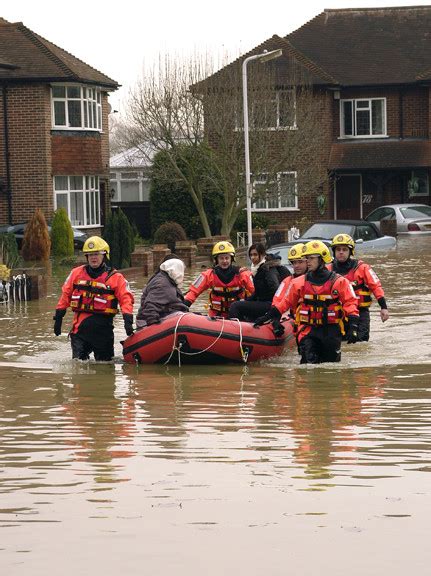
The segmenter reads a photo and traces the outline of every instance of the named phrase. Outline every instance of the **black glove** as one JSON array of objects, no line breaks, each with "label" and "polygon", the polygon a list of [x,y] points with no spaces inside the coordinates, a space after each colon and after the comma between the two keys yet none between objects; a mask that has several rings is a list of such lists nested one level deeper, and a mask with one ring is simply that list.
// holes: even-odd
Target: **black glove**
[{"label": "black glove", "polygon": [[187,307],[191,308],[190,307],[192,304],[192,302],[188,301],[190,300],[184,299],[184,303]]},{"label": "black glove", "polygon": [[355,316],[349,316],[348,318],[347,333],[347,337],[346,339],[348,344],[350,344],[358,342],[358,334],[359,318]]},{"label": "black glove", "polygon": [[253,326],[258,327],[266,323],[274,320],[278,320],[279,321],[281,317],[281,313],[279,312],[277,308],[272,306],[268,312],[264,315],[256,319]]},{"label": "black glove", "polygon": [[124,326],[127,336],[131,336],[134,332],[133,325],[133,315],[131,314],[123,314]]},{"label": "black glove", "polygon": [[54,334],[57,336],[61,335],[62,321],[63,318],[66,313],[66,309],[56,309],[55,314],[53,318],[54,322]]},{"label": "black glove", "polygon": [[280,337],[284,335],[285,330],[284,326],[281,324],[279,320],[275,319],[272,324],[273,328],[273,332],[276,337]]}]

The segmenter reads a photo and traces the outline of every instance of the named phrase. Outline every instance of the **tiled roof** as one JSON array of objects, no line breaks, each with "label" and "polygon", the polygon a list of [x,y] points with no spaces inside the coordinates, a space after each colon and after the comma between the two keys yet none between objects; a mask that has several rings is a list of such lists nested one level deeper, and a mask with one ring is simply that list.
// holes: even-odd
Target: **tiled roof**
[{"label": "tiled roof", "polygon": [[111,89],[118,89],[118,83],[61,48],[55,45],[27,28],[23,23],[10,23],[0,17],[0,80],[4,79],[20,81],[70,81],[91,83]]},{"label": "tiled roof", "polygon": [[422,140],[400,140],[392,141],[384,140],[386,141],[338,142],[333,144],[331,148],[328,168],[331,170],[355,170],[378,169],[431,167],[431,142]]},{"label": "tiled roof", "polygon": [[415,7],[326,10],[297,30],[286,36],[291,45],[298,50],[340,84],[346,86],[408,83],[431,79],[431,6],[418,6]]}]

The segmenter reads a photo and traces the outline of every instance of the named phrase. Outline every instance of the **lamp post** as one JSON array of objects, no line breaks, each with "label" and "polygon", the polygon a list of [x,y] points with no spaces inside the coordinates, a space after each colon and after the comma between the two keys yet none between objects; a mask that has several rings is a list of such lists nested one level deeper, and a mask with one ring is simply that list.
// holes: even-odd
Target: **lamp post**
[{"label": "lamp post", "polygon": [[247,238],[248,246],[252,245],[252,216],[251,212],[252,198],[252,190],[250,170],[249,137],[248,106],[247,81],[247,65],[250,61],[257,60],[262,63],[278,58],[282,55],[282,50],[280,49],[269,51],[265,51],[260,54],[250,56],[245,59],[242,64],[242,80],[243,102],[244,145],[245,155],[246,200],[247,224]]}]

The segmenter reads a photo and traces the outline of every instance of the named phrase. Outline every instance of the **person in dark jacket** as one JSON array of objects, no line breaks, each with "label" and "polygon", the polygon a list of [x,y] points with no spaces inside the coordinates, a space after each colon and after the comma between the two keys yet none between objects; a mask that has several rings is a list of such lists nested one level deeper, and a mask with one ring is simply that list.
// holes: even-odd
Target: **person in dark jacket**
[{"label": "person in dark jacket", "polygon": [[273,259],[267,262],[265,248],[262,243],[257,243],[250,246],[248,254],[251,261],[251,270],[254,287],[254,293],[245,300],[233,303],[229,311],[229,318],[237,318],[242,321],[248,321],[253,322],[255,319],[264,314],[270,309],[273,297],[280,283],[280,277],[278,270],[281,262],[277,259]]},{"label": "person in dark jacket", "polygon": [[184,303],[184,299],[181,288],[184,278],[185,265],[176,255],[169,255],[169,257],[163,261],[158,270],[150,279],[144,289],[141,298],[141,302],[136,319],[136,325],[138,329],[160,322],[165,317],[175,312],[188,312],[188,306]]},{"label": "person in dark jacket", "polygon": [[281,264],[282,258],[280,254],[276,253],[266,253],[265,260],[266,258],[266,263],[271,265],[276,267],[275,268],[278,274],[280,283],[286,278],[292,276],[289,270],[286,266]]}]

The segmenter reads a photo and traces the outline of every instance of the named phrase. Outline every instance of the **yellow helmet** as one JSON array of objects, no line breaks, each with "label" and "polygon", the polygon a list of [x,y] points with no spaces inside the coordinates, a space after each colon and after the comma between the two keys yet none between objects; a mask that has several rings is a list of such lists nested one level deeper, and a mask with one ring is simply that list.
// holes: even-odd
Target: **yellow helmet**
[{"label": "yellow helmet", "polygon": [[105,254],[109,260],[110,252],[110,248],[107,242],[102,238],[98,236],[92,236],[85,241],[83,248],[83,253],[85,254],[96,253]]},{"label": "yellow helmet", "polygon": [[320,255],[325,263],[329,263],[332,261],[332,257],[330,253],[329,249],[325,244],[325,243],[320,240],[313,240],[306,243],[303,248],[302,252],[302,256],[313,255]]},{"label": "yellow helmet", "polygon": [[288,252],[288,260],[290,261],[303,259],[305,255],[301,254],[304,247],[304,243],[297,243],[290,248]]},{"label": "yellow helmet", "polygon": [[331,243],[331,247],[335,254],[335,247],[337,246],[344,245],[350,248],[352,257],[354,254],[355,242],[351,236],[343,233],[344,234],[338,234],[333,238]]},{"label": "yellow helmet", "polygon": [[212,250],[212,254],[213,258],[215,258],[220,254],[228,254],[232,256],[233,259],[235,256],[235,249],[233,245],[228,241],[220,241],[222,242],[217,242],[214,246]]}]

